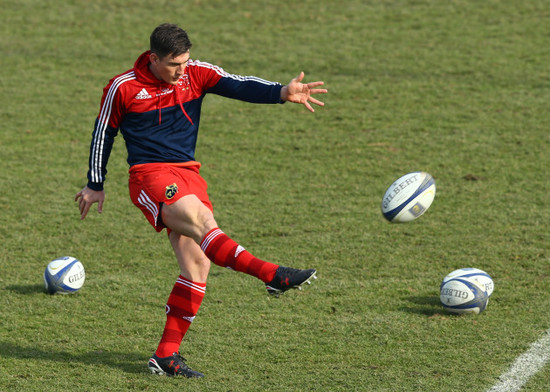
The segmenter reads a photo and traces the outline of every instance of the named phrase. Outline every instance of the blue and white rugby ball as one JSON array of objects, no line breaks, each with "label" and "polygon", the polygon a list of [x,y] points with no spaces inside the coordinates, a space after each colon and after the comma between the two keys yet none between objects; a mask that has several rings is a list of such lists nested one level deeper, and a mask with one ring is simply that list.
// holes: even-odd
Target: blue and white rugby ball
[{"label": "blue and white rugby ball", "polygon": [[54,260],[49,263],[44,272],[44,278],[45,288],[48,293],[53,294],[57,293],[64,294],[68,294],[76,292],[83,286],[85,279],[85,271],[81,262],[74,257],[66,256]]},{"label": "blue and white rugby ball", "polygon": [[448,281],[455,278],[471,278],[477,280],[486,290],[489,298],[491,296],[494,290],[494,284],[493,280],[490,275],[486,272],[482,270],[475,268],[462,268],[454,271],[448,274],[443,280],[441,284],[442,285]]},{"label": "blue and white rugby ball", "polygon": [[436,191],[435,181],[431,175],[425,172],[413,172],[405,175],[396,180],[387,190],[383,198],[381,206],[382,214],[388,221],[400,223],[408,222],[416,219],[425,213],[432,203],[434,199]]},{"label": "blue and white rugby ball", "polygon": [[473,278],[463,277],[458,278],[453,278],[443,283],[440,287],[440,301],[444,308],[450,312],[458,314],[479,314],[485,310],[488,302],[489,297],[483,285]]}]

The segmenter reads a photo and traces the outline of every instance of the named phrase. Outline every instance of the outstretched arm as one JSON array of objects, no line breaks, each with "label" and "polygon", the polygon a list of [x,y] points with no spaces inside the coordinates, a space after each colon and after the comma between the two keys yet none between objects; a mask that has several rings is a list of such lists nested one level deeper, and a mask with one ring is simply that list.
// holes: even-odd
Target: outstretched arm
[{"label": "outstretched arm", "polygon": [[310,102],[320,106],[324,106],[324,102],[318,100],[312,97],[312,94],[327,93],[327,89],[319,89],[314,87],[322,86],[325,82],[320,81],[308,83],[301,83],[304,77],[304,72],[301,72],[300,75],[290,81],[290,83],[281,89],[281,100],[286,101],[303,104],[309,111],[313,112],[315,111],[311,105]]}]

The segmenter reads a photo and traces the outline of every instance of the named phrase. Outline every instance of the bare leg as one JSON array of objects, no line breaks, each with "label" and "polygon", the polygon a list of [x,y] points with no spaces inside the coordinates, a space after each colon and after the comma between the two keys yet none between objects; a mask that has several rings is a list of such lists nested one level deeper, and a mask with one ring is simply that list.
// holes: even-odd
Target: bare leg
[{"label": "bare leg", "polygon": [[205,235],[211,230],[217,227],[213,214],[196,196],[191,194],[183,197],[172,204],[163,206],[162,211],[162,217],[164,224],[172,230],[178,233],[191,238],[198,244],[200,244]]},{"label": "bare leg", "polygon": [[170,241],[177,259],[180,269],[181,275],[192,282],[206,283],[210,267],[210,261],[206,256],[197,243],[192,238],[179,234],[178,232],[172,231],[169,236]]}]

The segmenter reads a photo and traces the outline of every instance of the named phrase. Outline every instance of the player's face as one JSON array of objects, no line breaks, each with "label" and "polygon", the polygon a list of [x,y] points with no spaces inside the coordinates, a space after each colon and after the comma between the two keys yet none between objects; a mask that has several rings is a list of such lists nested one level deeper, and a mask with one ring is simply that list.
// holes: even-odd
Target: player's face
[{"label": "player's face", "polygon": [[190,55],[189,51],[176,57],[168,55],[161,59],[154,53],[150,54],[151,70],[157,78],[169,84],[176,85],[180,77],[184,74]]}]

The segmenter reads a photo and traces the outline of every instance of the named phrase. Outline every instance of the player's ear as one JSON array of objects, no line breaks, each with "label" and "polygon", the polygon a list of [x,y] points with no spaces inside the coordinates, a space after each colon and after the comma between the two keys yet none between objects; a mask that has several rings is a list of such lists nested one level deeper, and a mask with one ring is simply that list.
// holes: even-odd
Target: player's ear
[{"label": "player's ear", "polygon": [[151,52],[153,53],[150,53],[149,58],[150,58],[150,62],[154,64],[155,63],[159,62],[160,60],[159,56],[155,53]]}]

